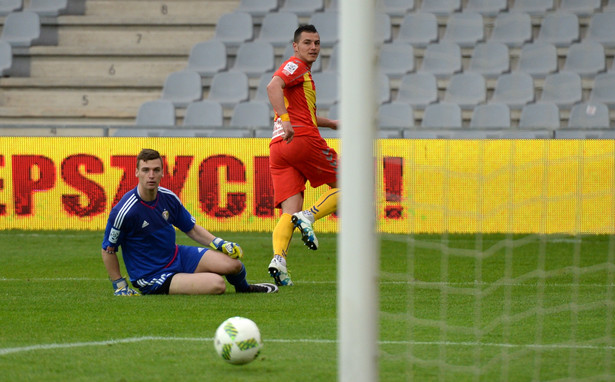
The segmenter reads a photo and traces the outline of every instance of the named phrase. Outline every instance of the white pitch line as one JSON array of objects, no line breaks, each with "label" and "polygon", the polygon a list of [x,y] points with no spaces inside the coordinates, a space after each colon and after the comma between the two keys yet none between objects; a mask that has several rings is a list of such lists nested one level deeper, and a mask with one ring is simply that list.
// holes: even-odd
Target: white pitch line
[{"label": "white pitch line", "polygon": [[[213,338],[205,337],[198,337],[194,338],[188,337],[167,337],[146,336],[142,337],[136,337],[101,341],[66,343],[39,344],[21,347],[7,348],[0,348],[0,356],[17,353],[42,350],[64,349],[93,346],[105,346],[119,344],[143,342],[144,341],[191,341],[206,342],[213,341]],[[425,341],[379,341],[379,345],[400,345],[407,346],[411,345],[415,346],[419,345],[426,346],[451,346],[474,347],[478,346],[502,348],[551,349],[587,349],[603,351],[606,350],[614,350],[615,346],[609,345],[569,344],[518,344],[496,343]],[[337,344],[338,340],[322,339],[265,339],[264,343],[302,343],[325,344]]]}]

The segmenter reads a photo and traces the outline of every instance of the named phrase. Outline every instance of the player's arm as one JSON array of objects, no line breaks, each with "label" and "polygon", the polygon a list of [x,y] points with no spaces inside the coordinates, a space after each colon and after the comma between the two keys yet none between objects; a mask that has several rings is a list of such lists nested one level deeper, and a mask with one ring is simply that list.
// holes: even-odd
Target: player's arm
[{"label": "player's arm", "polygon": [[138,295],[139,293],[128,286],[126,279],[121,274],[119,261],[116,253],[116,249],[111,246],[101,249],[102,259],[104,264],[116,296],[127,296]]},{"label": "player's arm", "polygon": [[282,127],[284,132],[283,139],[289,143],[292,139],[294,135],[294,130],[291,124],[285,104],[283,90],[285,86],[284,80],[278,76],[274,76],[267,86],[267,91],[270,102],[274,110],[281,120]]},{"label": "player's arm", "polygon": [[237,243],[226,241],[224,239],[217,237],[201,226],[196,223],[190,231],[186,232],[186,235],[201,245],[208,246],[219,251],[224,253],[232,258],[238,259],[242,258],[243,254],[241,247]]},{"label": "player's arm", "polygon": [[338,120],[334,120],[326,118],[319,116],[316,117],[317,121],[317,125],[320,127],[325,127],[330,128],[334,130],[338,130]]}]

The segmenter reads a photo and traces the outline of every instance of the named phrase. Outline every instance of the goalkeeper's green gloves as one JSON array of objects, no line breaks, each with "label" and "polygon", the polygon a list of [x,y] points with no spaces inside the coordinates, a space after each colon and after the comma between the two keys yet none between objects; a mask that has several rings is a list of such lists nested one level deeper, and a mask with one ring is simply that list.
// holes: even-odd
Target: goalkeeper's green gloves
[{"label": "goalkeeper's green gloves", "polygon": [[136,291],[129,287],[127,282],[125,278],[121,277],[118,280],[111,280],[114,291],[114,295],[117,296],[136,296],[141,295]]},{"label": "goalkeeper's green gloves", "polygon": [[234,259],[241,259],[243,256],[243,252],[241,248],[237,243],[226,241],[217,237],[210,243],[210,247],[217,250],[222,252],[230,257]]}]

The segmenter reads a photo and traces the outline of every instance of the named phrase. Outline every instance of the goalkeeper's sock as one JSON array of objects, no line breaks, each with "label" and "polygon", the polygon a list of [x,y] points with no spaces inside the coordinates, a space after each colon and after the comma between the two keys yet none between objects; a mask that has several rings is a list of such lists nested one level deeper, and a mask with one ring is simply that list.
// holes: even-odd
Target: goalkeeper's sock
[{"label": "goalkeeper's sock", "polygon": [[[337,203],[339,195],[339,188],[331,188],[331,189],[322,194],[319,198],[307,211],[313,215],[314,221],[318,220],[329,215],[337,211]],[[303,213],[307,216],[310,214]]]},{"label": "goalkeeper's sock", "polygon": [[242,267],[240,272],[236,274],[230,275],[226,275],[226,279],[227,279],[229,283],[235,287],[236,292],[245,292],[249,290],[249,285],[246,279],[247,272],[245,267],[242,262]]},{"label": "goalkeeper's sock", "polygon": [[273,232],[272,236],[273,246],[273,250],[274,256],[279,255],[285,259],[287,254],[288,249],[291,241],[293,232],[295,228],[291,220],[292,215],[285,213],[281,215],[281,216]]}]

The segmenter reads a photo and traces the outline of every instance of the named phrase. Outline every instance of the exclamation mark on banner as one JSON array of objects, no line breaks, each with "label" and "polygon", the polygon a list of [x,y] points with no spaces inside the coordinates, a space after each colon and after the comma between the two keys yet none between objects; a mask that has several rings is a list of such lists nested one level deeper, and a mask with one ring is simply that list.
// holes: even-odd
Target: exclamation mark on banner
[{"label": "exclamation mark on banner", "polygon": [[403,191],[403,158],[399,157],[383,157],[383,171],[386,200],[387,204],[385,208],[385,217],[388,219],[402,219],[403,207],[401,204]]}]

